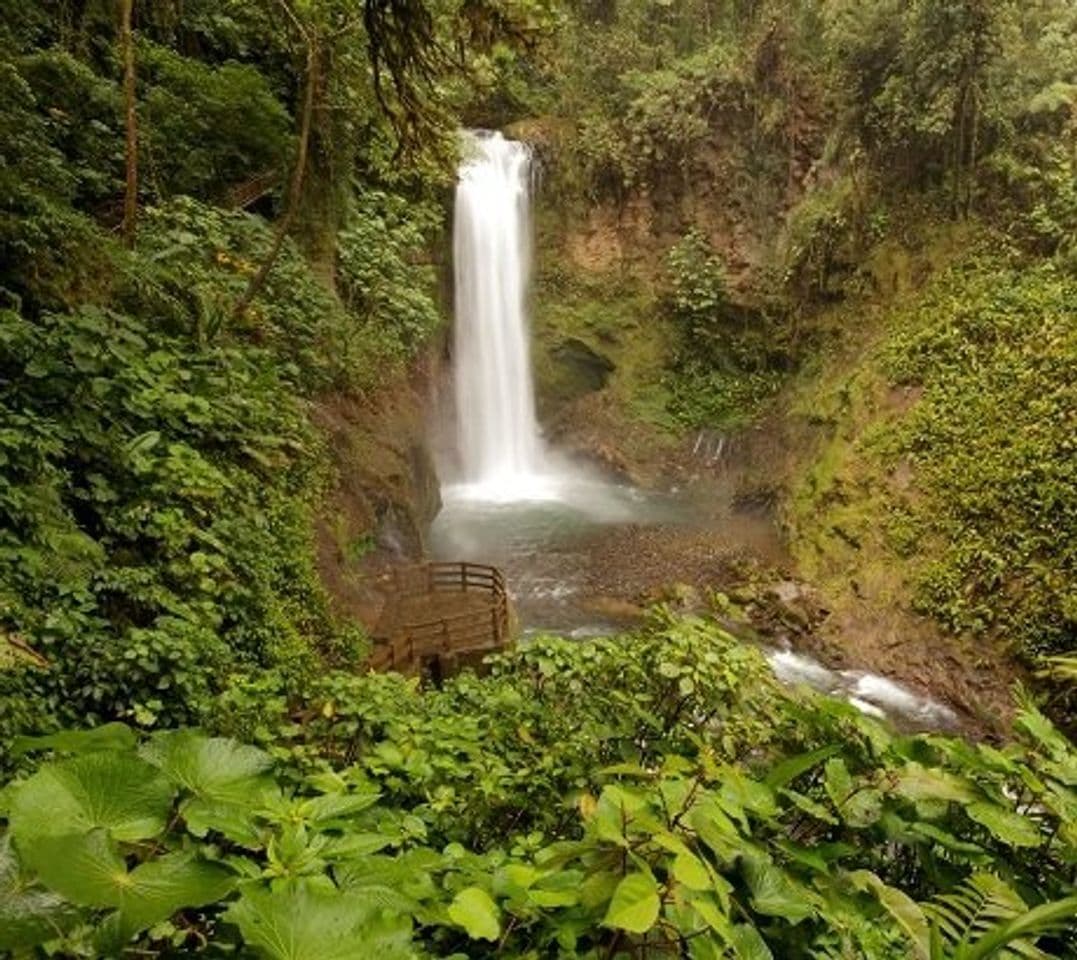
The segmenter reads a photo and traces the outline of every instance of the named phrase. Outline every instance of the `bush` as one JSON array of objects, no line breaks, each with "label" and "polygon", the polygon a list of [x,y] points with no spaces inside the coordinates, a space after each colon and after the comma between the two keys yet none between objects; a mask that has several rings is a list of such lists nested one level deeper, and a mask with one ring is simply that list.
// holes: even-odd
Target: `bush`
[{"label": "bush", "polygon": [[789,360],[780,338],[762,313],[735,306],[728,297],[724,265],[708,241],[699,231],[692,229],[671,250],[667,258],[669,283],[668,304],[678,335],[673,371],[666,379],[671,396],[670,411],[684,425],[718,427],[739,425],[751,416],[779,387]]},{"label": "bush", "polygon": [[893,338],[886,351],[887,372],[897,383],[920,386],[923,395],[886,444],[890,456],[907,456],[915,467],[919,487],[928,500],[915,508],[917,539],[934,547],[923,559],[919,583],[919,604],[954,630],[999,637],[1025,653],[1062,652],[1077,646],[1077,546],[1069,532],[1077,528],[1077,456],[1072,427],[1077,401],[1072,374],[1077,365],[1077,318],[1073,315],[1077,284],[1048,265],[1015,267],[989,259],[947,272],[930,285],[924,299],[915,306],[903,333]]},{"label": "bush", "polygon": [[338,282],[344,304],[364,332],[373,351],[379,350],[398,362],[409,361],[440,324],[441,318],[433,298],[436,281],[433,266],[416,262],[428,247],[430,239],[441,223],[441,212],[429,204],[415,203],[400,195],[371,190],[360,193],[337,239],[337,260]]},{"label": "bush", "polygon": [[233,63],[211,66],[152,44],[143,44],[139,51],[141,72],[145,86],[141,97],[143,158],[148,182],[162,200],[183,193],[204,199],[223,198],[229,189],[261,174],[274,173],[285,183],[292,158],[292,118],[271,89],[265,76],[252,66]]},{"label": "bush", "polygon": [[131,948],[150,955],[248,951],[268,958],[461,956],[513,958],[614,956],[618,951],[655,960],[678,950],[690,958],[863,956],[878,959],[987,957],[1001,943],[1030,957],[1072,953],[1077,900],[1069,869],[1077,853],[1072,747],[1032,705],[1023,705],[1014,742],[1001,749],[938,736],[899,737],[844,703],[780,693],[758,653],[739,646],[711,622],[663,620],[636,637],[591,642],[543,641],[495,660],[491,677],[459,676],[441,692],[421,693],[399,676],[333,677],[265,750],[188,729],[140,737],[118,724],[19,742],[19,753],[50,757],[32,774],[7,788],[0,818],[0,949],[109,957]]},{"label": "bush", "polygon": [[312,564],[311,506],[324,480],[325,458],[297,400],[290,397],[273,353],[251,346],[198,346],[151,323],[88,305],[68,314],[47,314],[34,323],[9,310],[0,314],[0,368],[7,386],[0,404],[0,598],[0,629],[20,636],[52,664],[36,683],[46,706],[62,723],[81,716],[102,719],[130,717],[147,726],[195,721],[224,681],[226,670],[286,665],[300,677],[319,647],[331,654],[336,638]]}]

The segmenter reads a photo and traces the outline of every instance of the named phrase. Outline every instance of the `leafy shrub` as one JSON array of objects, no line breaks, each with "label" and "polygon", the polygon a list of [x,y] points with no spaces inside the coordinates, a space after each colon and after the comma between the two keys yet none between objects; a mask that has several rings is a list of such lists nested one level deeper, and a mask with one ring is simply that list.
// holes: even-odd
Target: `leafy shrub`
[{"label": "leafy shrub", "polygon": [[79,297],[94,299],[99,295],[101,276],[109,274],[109,242],[87,217],[75,211],[70,205],[79,186],[77,170],[73,170],[53,141],[54,129],[46,119],[31,86],[13,63],[0,60],[0,83],[6,94],[0,98],[0,292],[24,301],[28,307],[59,308]]},{"label": "leafy shrub", "polygon": [[734,371],[698,362],[686,362],[664,379],[670,395],[667,405],[670,412],[681,425],[695,427],[732,428],[742,426],[756,414],[764,402],[773,397],[786,379],[781,371]]},{"label": "leafy shrub", "polygon": [[887,371],[897,383],[921,387],[924,393],[888,443],[892,456],[908,456],[927,501],[915,509],[917,538],[934,546],[920,566],[920,605],[955,630],[998,636],[1024,652],[1063,652],[1077,645],[1077,546],[1069,532],[1077,528],[1077,468],[1072,425],[1077,403],[1072,371],[1077,363],[1076,285],[1048,265],[1014,268],[990,258],[939,277],[916,306],[903,333],[893,338],[886,352]]},{"label": "leafy shrub", "polygon": [[654,185],[677,171],[687,174],[699,149],[713,133],[716,114],[725,111],[736,114],[747,103],[748,85],[725,40],[692,55],[676,60],[671,67],[652,71],[630,71],[624,75],[624,83],[633,96],[623,123],[627,146],[634,158],[639,182]]},{"label": "leafy shrub", "polygon": [[0,512],[4,519],[0,541],[1,629],[21,636],[52,664],[34,683],[58,719],[132,717],[147,725],[193,720],[225,679],[222,670],[286,664],[300,676],[317,643],[332,645],[334,636],[313,568],[310,530],[312,502],[324,479],[324,459],[299,403],[286,392],[274,354],[249,346],[197,346],[161,327],[88,305],[70,314],[45,314],[36,324],[9,310],[0,314],[0,366],[6,386],[0,405]]},{"label": "leafy shrub", "polygon": [[[444,694],[421,694],[399,677],[356,678],[352,696],[310,703],[304,718],[324,721],[289,731],[267,751],[190,730],[159,732],[143,740],[120,724],[19,742],[21,753],[51,752],[52,759],[5,791],[0,840],[0,949],[107,956],[132,947],[150,955],[243,950],[275,960],[336,956],[663,957],[675,949],[692,958],[863,956],[880,960],[986,958],[1005,945],[1025,956],[1060,956],[1073,949],[1075,893],[1068,869],[1077,853],[1072,745],[1032,706],[1022,708],[1015,742],[1000,748],[936,736],[900,737],[837,702],[776,696],[748,702],[769,687],[760,655],[739,647],[712,624],[665,622],[629,644],[626,675],[608,673],[615,644],[549,641],[497,661],[491,678],[459,677]],[[586,723],[564,741],[563,707]],[[554,743],[572,751],[563,764]]]},{"label": "leafy shrub", "polygon": [[145,88],[141,96],[143,153],[149,183],[164,199],[182,193],[205,199],[223,196],[228,189],[258,175],[275,172],[284,183],[291,160],[291,117],[270,88],[266,77],[252,66],[235,63],[211,66],[157,45],[145,44],[139,50],[141,71]]},{"label": "leafy shrub", "polygon": [[415,262],[428,247],[430,239],[441,224],[441,212],[429,205],[410,201],[403,196],[370,189],[360,193],[337,239],[338,282],[345,305],[363,330],[371,345],[398,361],[408,361],[439,325],[441,318],[433,298],[436,281],[433,266]]},{"label": "leafy shrub", "polygon": [[876,236],[864,237],[869,231],[851,178],[846,177],[827,187],[811,191],[792,211],[781,236],[779,257],[783,283],[794,301],[801,306],[808,303],[840,299],[844,291],[844,284],[856,263],[867,239],[876,240]]},{"label": "leafy shrub", "polygon": [[699,347],[706,348],[713,339],[724,310],[729,306],[724,265],[713,249],[710,243],[698,230],[692,229],[673,246],[667,258],[671,284],[671,305],[676,319],[682,326],[690,350]]},{"label": "leafy shrub", "polygon": [[121,196],[123,191],[124,149],[122,98],[117,84],[98,75],[84,62],[61,49],[33,53],[18,61],[18,68],[33,92],[45,141],[63,156],[66,171],[74,183],[74,201],[81,210],[92,210]]},{"label": "leafy shrub", "polygon": [[670,410],[683,424],[717,426],[740,424],[755,412],[761,402],[773,394],[781,383],[786,357],[776,333],[763,314],[735,306],[728,296],[724,265],[706,237],[693,228],[673,247],[667,257],[669,309],[679,335],[673,371],[666,379],[671,396]]},{"label": "leafy shrub", "polygon": [[257,301],[237,325],[231,311],[273,243],[272,231],[265,221],[249,214],[207,206],[189,198],[178,198],[162,207],[147,209],[140,241],[141,263],[129,272],[120,298],[131,311],[157,313],[175,330],[202,344],[233,341],[259,345],[272,351],[279,359],[282,378],[308,392],[352,385],[369,385],[378,374],[378,349],[367,344],[360,325],[343,309],[339,300],[315,275],[292,242],[287,242]]}]

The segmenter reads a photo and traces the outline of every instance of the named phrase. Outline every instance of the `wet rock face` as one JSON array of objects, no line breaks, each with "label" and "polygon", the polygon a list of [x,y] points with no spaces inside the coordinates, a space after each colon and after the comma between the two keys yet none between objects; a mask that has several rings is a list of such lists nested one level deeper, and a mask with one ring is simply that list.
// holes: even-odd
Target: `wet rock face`
[{"label": "wet rock face", "polygon": [[338,613],[371,627],[378,618],[384,598],[378,586],[378,574],[391,565],[421,560],[425,557],[427,532],[440,507],[440,489],[434,461],[428,445],[423,383],[402,381],[375,397],[333,396],[321,398],[313,414],[332,451],[335,468],[334,484],[318,511],[316,527],[319,573]]},{"label": "wet rock face", "polygon": [[571,402],[588,393],[595,392],[605,387],[617,366],[608,358],[599,353],[581,339],[571,336],[555,345],[550,352],[555,365],[555,372],[547,386],[550,401],[558,404]]}]

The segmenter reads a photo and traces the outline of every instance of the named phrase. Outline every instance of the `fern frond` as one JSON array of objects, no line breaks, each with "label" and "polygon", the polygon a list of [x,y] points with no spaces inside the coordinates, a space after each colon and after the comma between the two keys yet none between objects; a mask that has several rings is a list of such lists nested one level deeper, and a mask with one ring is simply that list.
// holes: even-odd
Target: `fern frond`
[{"label": "fern frond", "polygon": [[1077,684],[1077,653],[1047,657],[1043,658],[1039,661],[1042,665],[1041,669],[1037,670],[1037,677],[1062,683]]},{"label": "fern frond", "polygon": [[1072,919],[1077,911],[1077,898],[1069,898],[1030,909],[1021,897],[998,877],[987,873],[972,874],[958,889],[921,905],[945,947],[944,955],[952,960],[1047,960],[1047,955],[1036,946],[1036,940]]}]

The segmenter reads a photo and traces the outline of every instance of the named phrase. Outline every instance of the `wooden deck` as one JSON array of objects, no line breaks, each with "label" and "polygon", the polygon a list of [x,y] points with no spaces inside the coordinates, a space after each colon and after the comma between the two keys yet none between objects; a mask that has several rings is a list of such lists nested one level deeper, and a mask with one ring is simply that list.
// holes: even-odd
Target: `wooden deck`
[{"label": "wooden deck", "polygon": [[466,562],[453,563],[434,563],[394,570],[389,600],[374,633],[374,647],[368,662],[369,668],[381,671],[392,670],[413,675],[428,668],[437,678],[451,672],[460,658],[497,650],[505,646],[509,638],[509,602],[503,574],[494,567]]}]

